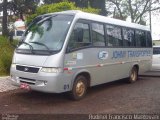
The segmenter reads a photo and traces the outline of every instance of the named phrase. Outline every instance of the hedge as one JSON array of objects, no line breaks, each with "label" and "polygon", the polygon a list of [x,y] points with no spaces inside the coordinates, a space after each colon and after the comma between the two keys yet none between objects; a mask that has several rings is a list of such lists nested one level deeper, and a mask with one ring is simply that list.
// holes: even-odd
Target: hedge
[{"label": "hedge", "polygon": [[14,49],[14,46],[13,48],[9,41],[7,37],[0,36],[0,76],[7,75],[9,75],[10,67],[12,60],[13,53]]}]

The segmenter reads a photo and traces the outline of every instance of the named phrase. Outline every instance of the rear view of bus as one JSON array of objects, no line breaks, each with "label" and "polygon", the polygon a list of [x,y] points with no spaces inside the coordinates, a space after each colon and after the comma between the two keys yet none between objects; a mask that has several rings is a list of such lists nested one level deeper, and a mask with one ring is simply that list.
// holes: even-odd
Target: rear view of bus
[{"label": "rear view of bus", "polygon": [[15,51],[11,67],[11,80],[13,84],[21,88],[31,90],[29,89],[43,92],[56,93],[69,92],[71,96],[74,100],[78,100],[83,98],[87,92],[87,88],[93,86],[109,82],[120,79],[127,78],[130,83],[134,83],[138,78],[138,74],[146,71],[151,69],[152,57],[152,44],[150,31],[147,27],[123,21],[83,12],[79,11],[65,11],[52,14],[48,14],[40,16],[34,19],[24,34],[23,39],[18,46]]}]

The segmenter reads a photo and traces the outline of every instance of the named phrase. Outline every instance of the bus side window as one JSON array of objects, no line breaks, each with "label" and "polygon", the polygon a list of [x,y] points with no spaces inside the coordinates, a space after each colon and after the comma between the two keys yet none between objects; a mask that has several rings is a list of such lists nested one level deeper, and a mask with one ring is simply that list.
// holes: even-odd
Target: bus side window
[{"label": "bus side window", "polygon": [[135,39],[134,34],[134,30],[133,30],[129,28],[123,28],[123,35],[124,41],[124,45],[128,47],[130,46],[132,46],[130,47],[135,46]]},{"label": "bus side window", "polygon": [[157,55],[155,54],[159,55],[158,54],[160,55],[160,47],[153,47],[153,55]]},{"label": "bus side window", "polygon": [[107,37],[108,42],[108,46],[117,47],[123,46],[123,42],[121,32],[121,28],[117,26],[111,25],[106,25]]},{"label": "bus side window", "polygon": [[92,37],[93,45],[96,46],[103,46],[101,47],[105,46],[104,30],[104,28],[103,24],[96,23],[92,23]]},{"label": "bus side window", "polygon": [[89,25],[84,23],[76,23],[76,25],[75,25],[70,37],[67,50],[72,51],[70,50],[86,47],[91,45],[91,44],[89,32]]},{"label": "bus side window", "polygon": [[146,34],[147,38],[147,47],[152,47],[152,43],[151,32],[146,32],[147,36]]},{"label": "bus side window", "polygon": [[135,34],[136,38],[136,43],[137,47],[146,47],[146,36],[144,31],[136,30]]}]

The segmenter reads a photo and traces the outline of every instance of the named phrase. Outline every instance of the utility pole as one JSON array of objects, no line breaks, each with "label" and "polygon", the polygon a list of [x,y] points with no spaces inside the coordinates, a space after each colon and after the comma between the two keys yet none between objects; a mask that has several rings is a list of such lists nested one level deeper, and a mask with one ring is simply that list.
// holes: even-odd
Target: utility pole
[{"label": "utility pole", "polygon": [[150,8],[149,13],[150,25],[150,30],[152,34],[152,13],[151,15],[152,8],[151,10],[152,4],[152,0],[150,0],[150,7],[149,5]]},{"label": "utility pole", "polygon": [[8,14],[7,11],[7,0],[3,0],[3,14],[2,27],[2,34],[3,36],[7,36],[8,34],[7,22],[7,18]]}]

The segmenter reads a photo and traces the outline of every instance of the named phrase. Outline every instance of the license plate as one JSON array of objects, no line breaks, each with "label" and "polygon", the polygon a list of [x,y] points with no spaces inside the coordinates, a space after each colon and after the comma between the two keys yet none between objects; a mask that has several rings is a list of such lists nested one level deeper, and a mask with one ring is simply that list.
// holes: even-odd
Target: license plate
[{"label": "license plate", "polygon": [[30,90],[30,86],[29,85],[25,83],[21,83],[20,88],[23,89]]}]

